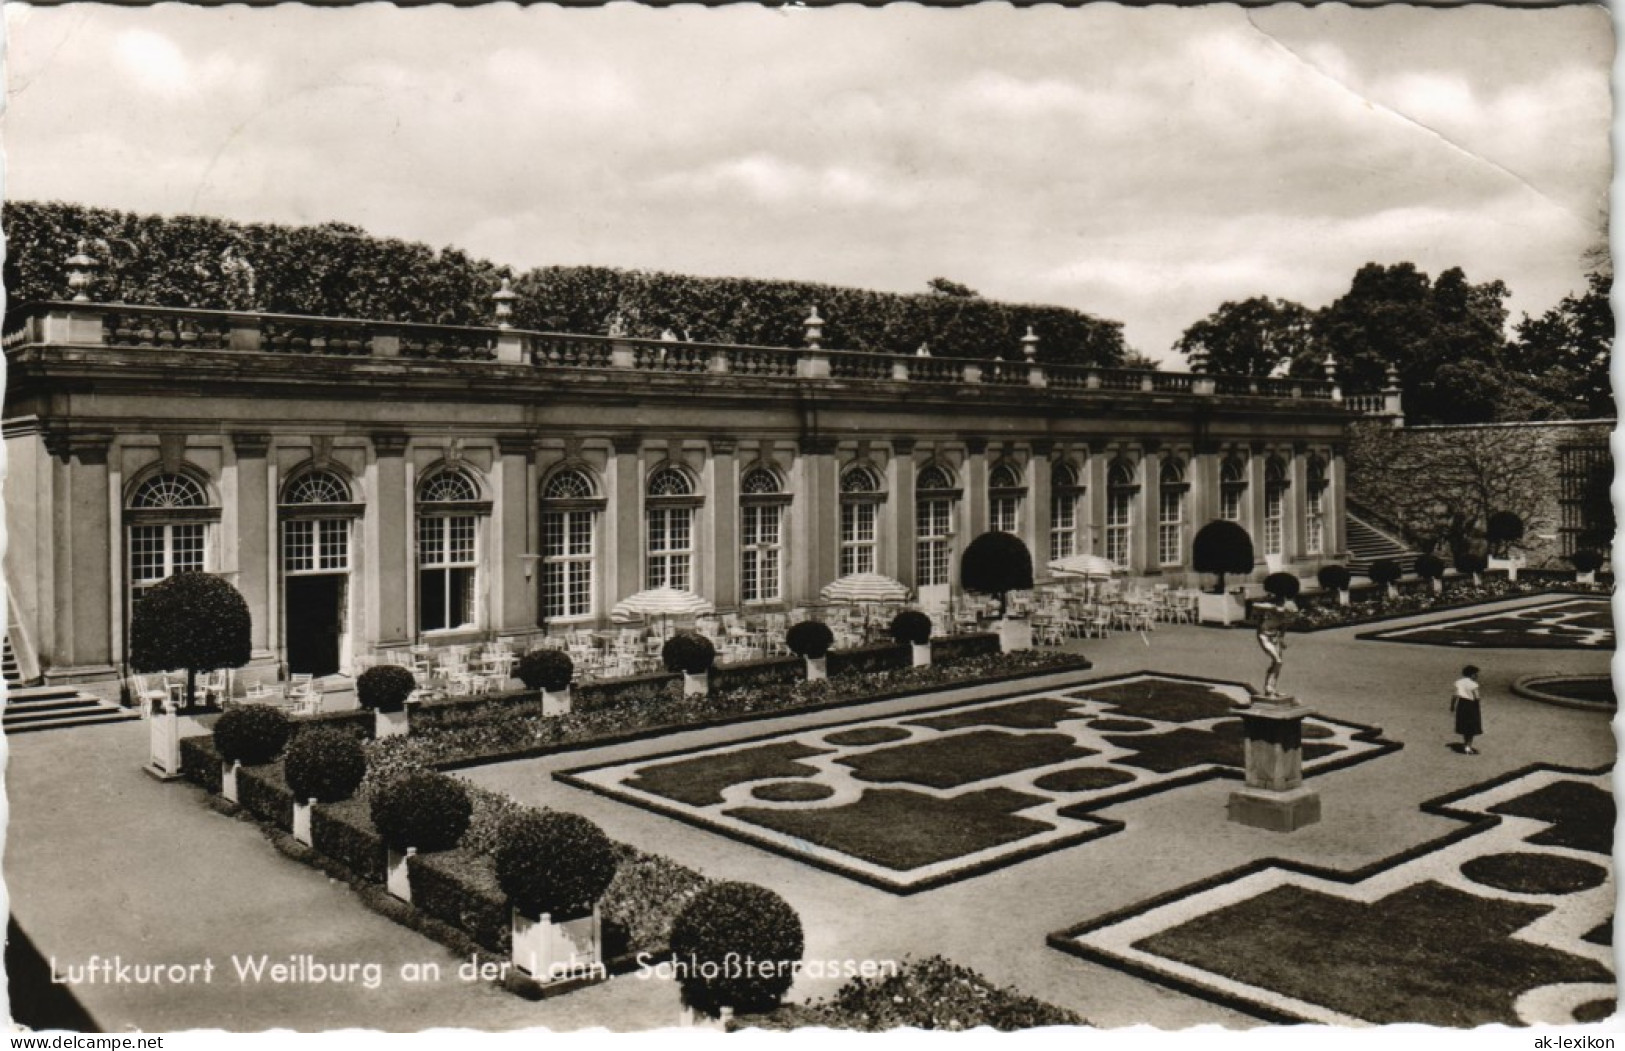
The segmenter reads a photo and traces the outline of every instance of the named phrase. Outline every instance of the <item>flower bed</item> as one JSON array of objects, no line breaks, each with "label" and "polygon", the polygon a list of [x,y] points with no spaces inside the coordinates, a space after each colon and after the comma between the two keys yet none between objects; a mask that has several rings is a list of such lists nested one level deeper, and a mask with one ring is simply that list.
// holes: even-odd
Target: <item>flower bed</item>
[{"label": "flower bed", "polygon": [[1382,588],[1358,589],[1352,596],[1370,596],[1346,606],[1338,605],[1335,592],[1306,591],[1297,600],[1300,609],[1292,619],[1290,631],[1309,632],[1357,625],[1433,612],[1443,612],[1509,598],[1553,593],[1606,595],[1610,589],[1600,584],[1555,583],[1545,580],[1507,580],[1504,575],[1487,574],[1477,586],[1465,577],[1445,581],[1442,592],[1436,594],[1424,583],[1413,582],[1394,597],[1389,597]]},{"label": "flower bed", "polygon": [[[440,713],[433,725],[414,723],[414,734],[380,745],[419,764],[448,768],[536,756],[557,751],[632,740],[678,730],[727,724],[795,710],[809,710],[876,701],[922,692],[993,682],[1050,671],[1087,670],[1092,664],[1078,655],[1041,651],[1027,651],[1009,654],[985,653],[922,667],[901,667],[888,671],[838,674],[819,682],[799,681],[779,687],[715,688],[706,697],[684,697],[676,680],[667,676],[618,693],[612,706],[593,707],[581,702],[571,714],[544,717],[539,695],[498,707],[465,705]],[[887,647],[902,652],[906,660],[907,647]]]},{"label": "flower bed", "polygon": [[902,1027],[954,1031],[986,1026],[1002,1031],[1017,1031],[1041,1026],[1090,1024],[1075,1013],[992,983],[979,974],[936,955],[919,960],[904,960],[894,974],[872,979],[854,978],[828,999],[807,1004],[786,1005],[768,1013],[737,1020],[736,1025],[778,1030],[814,1027],[880,1032]]}]

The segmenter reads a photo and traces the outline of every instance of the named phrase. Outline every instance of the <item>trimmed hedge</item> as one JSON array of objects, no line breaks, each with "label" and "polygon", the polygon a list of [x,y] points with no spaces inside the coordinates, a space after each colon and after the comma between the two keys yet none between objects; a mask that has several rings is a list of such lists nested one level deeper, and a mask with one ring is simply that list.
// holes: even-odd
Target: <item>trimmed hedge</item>
[{"label": "trimmed hedge", "polygon": [[834,634],[827,624],[814,620],[806,620],[794,624],[787,630],[785,638],[787,647],[791,653],[800,658],[817,660],[826,657],[835,642]]},{"label": "trimmed hedge", "polygon": [[285,831],[292,831],[294,796],[283,778],[281,767],[276,764],[256,767],[245,767],[238,771],[238,802],[242,808],[263,822]]},{"label": "trimmed hedge", "polygon": [[904,645],[923,645],[930,642],[933,626],[930,616],[919,610],[904,610],[895,615],[889,627],[890,636],[898,643]]},{"label": "trimmed hedge", "polygon": [[428,855],[419,854],[407,864],[413,904],[424,912],[461,930],[480,946],[492,952],[506,954],[511,946],[511,916],[507,900],[497,882],[491,859],[460,848]]},{"label": "trimmed hedge", "polygon": [[292,724],[286,712],[268,705],[250,704],[223,713],[215,723],[213,733],[217,751],[225,762],[241,762],[245,768],[269,763],[282,753],[292,735]]},{"label": "trimmed hedge", "polygon": [[557,923],[590,913],[614,878],[616,863],[612,843],[595,823],[574,813],[532,810],[508,822],[494,856],[497,883],[516,909],[532,918],[548,915]]},{"label": "trimmed hedge", "polygon": [[312,809],[311,830],[313,848],[341,863],[362,878],[376,882],[383,882],[387,876],[386,845],[371,823],[368,804],[360,799],[351,799],[335,804],[318,806]]},{"label": "trimmed hedge", "polygon": [[[774,1009],[793,982],[793,971],[786,965],[801,961],[804,950],[804,932],[798,915],[784,899],[767,888],[740,882],[723,882],[706,887],[685,906],[672,927],[671,950],[677,962],[696,965],[679,980],[683,1003],[716,1018],[724,1006],[739,1012],[759,1012]],[[722,972],[713,978],[696,973],[707,964],[715,964]],[[750,968],[750,962],[777,964],[771,968]],[[727,961],[743,962],[745,967],[722,967]]]},{"label": "trimmed hedge", "polygon": [[1415,561],[1415,571],[1419,577],[1429,580],[1442,580],[1446,570],[1446,566],[1443,559],[1436,555],[1430,553],[1419,556]]},{"label": "trimmed hedge", "polygon": [[467,830],[472,814],[472,804],[462,783],[444,774],[431,772],[415,772],[384,782],[372,794],[370,814],[373,822],[387,845],[401,851],[414,846],[421,854],[454,848]]},{"label": "trimmed hedge", "polygon": [[1352,580],[1352,575],[1349,569],[1343,565],[1325,565],[1317,572],[1317,580],[1321,587],[1329,591],[1348,591]]},{"label": "trimmed hedge", "polygon": [[325,727],[311,729],[298,735],[288,747],[283,766],[285,778],[296,798],[302,801],[314,799],[322,803],[333,803],[349,798],[359,787],[366,773],[366,763],[363,749],[357,737],[339,730]]},{"label": "trimmed hedge", "polygon": [[662,661],[668,671],[697,675],[710,671],[715,661],[715,647],[708,638],[697,633],[684,631],[675,634],[665,642],[662,648]]},{"label": "trimmed hedge", "polygon": [[525,653],[516,664],[515,675],[528,689],[558,692],[570,687],[574,674],[574,663],[568,653],[554,649],[536,649]]},{"label": "trimmed hedge", "polygon": [[379,665],[364,670],[356,680],[356,695],[361,707],[369,711],[390,713],[402,711],[408,698],[416,688],[416,681],[411,670],[395,665]]},{"label": "trimmed hedge", "polygon": [[1301,592],[1301,581],[1293,574],[1281,572],[1269,574],[1263,581],[1263,586],[1266,592],[1281,601],[1287,601],[1295,598]]}]

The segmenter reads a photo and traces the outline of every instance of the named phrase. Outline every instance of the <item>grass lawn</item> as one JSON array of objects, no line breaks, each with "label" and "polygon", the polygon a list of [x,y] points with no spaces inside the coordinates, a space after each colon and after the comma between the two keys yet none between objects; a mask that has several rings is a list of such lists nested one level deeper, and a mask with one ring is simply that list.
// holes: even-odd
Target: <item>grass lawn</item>
[{"label": "grass lawn", "polygon": [[1071,695],[1112,705],[1119,715],[1179,723],[1219,717],[1233,712],[1231,697],[1213,686],[1164,678],[1145,678],[1137,680],[1079,691]]},{"label": "grass lawn", "polygon": [[[1107,736],[1106,740],[1115,746],[1132,750],[1135,754],[1113,760],[1121,765],[1132,766],[1163,773],[1206,765],[1221,765],[1241,768],[1244,763],[1244,734],[1241,720],[1226,720],[1206,729],[1182,727],[1159,734],[1126,736]],[[1303,743],[1300,754],[1305,761],[1343,750],[1340,745]]]},{"label": "grass lawn", "polygon": [[726,811],[732,817],[792,835],[827,848],[895,870],[904,871],[955,858],[1051,829],[1049,824],[1017,815],[1013,812],[1045,802],[1043,798],[997,787],[944,800],[901,789],[871,789],[853,803],[833,808],[794,810],[745,808]]},{"label": "grass lawn", "polygon": [[1615,804],[1611,795],[1589,784],[1566,780],[1557,782],[1492,808],[1490,812],[1531,818],[1552,823],[1552,827],[1529,838],[1528,842],[1539,845],[1553,845],[1589,851],[1607,856],[1612,854]]},{"label": "grass lawn", "polygon": [[851,768],[858,779],[873,782],[903,782],[947,789],[1010,773],[1097,754],[1094,750],[1081,747],[1064,734],[1015,735],[988,729],[842,757],[838,762]]},{"label": "grass lawn", "polygon": [[912,724],[944,731],[978,726],[1005,727],[1016,729],[1053,729],[1060,721],[1077,718],[1078,714],[1073,705],[1066,702],[1049,698],[1033,698],[1012,703],[956,712],[908,721]]},{"label": "grass lawn", "polygon": [[816,774],[817,769],[795,761],[806,757],[828,753],[793,741],[765,745],[644,767],[627,782],[628,786],[693,806],[705,806],[723,802],[722,790],[732,784],[759,779],[804,777]]},{"label": "grass lawn", "polygon": [[1614,645],[1613,625],[1608,603],[1602,600],[1578,599],[1550,605],[1512,611],[1496,616],[1470,616],[1417,628],[1380,631],[1359,635],[1364,639],[1467,648],[1510,648],[1606,650]]},{"label": "grass lawn", "polygon": [[1461,866],[1462,875],[1479,884],[1507,891],[1535,894],[1566,894],[1601,885],[1608,878],[1608,871],[1601,866],[1578,859],[1528,852],[1507,852],[1470,859]]}]

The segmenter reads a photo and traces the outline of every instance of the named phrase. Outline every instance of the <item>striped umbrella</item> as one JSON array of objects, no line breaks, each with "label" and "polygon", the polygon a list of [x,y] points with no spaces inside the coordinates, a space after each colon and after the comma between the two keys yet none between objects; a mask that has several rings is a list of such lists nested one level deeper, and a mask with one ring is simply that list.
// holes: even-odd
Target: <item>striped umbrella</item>
[{"label": "striped umbrella", "polygon": [[714,605],[708,600],[690,591],[668,587],[659,587],[638,592],[616,604],[611,611],[611,619],[617,622],[624,622],[644,617],[665,617],[709,613],[714,611]]},{"label": "striped umbrella", "polygon": [[1120,567],[1108,559],[1098,555],[1088,554],[1075,554],[1057,559],[1048,563],[1048,568],[1056,572],[1092,578],[1108,578],[1118,572]]},{"label": "striped umbrella", "polygon": [[823,588],[821,593],[825,601],[851,603],[877,603],[906,601],[909,595],[909,589],[897,580],[877,573],[854,573],[839,578]]}]

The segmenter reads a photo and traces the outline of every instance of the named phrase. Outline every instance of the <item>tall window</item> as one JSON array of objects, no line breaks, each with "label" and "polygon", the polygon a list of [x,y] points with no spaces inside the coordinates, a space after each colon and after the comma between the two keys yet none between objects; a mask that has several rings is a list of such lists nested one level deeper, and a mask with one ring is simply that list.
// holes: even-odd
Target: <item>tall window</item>
[{"label": "tall window", "polygon": [[1080,484],[1078,471],[1072,464],[1059,460],[1052,468],[1051,487],[1051,512],[1050,559],[1054,560],[1082,552],[1078,538],[1078,507],[1083,488]]},{"label": "tall window", "polygon": [[877,571],[877,530],[878,508],[884,497],[884,489],[879,475],[872,467],[860,464],[848,468],[840,478],[841,497],[840,572],[842,576],[858,573],[873,573]]},{"label": "tall window", "polygon": [[591,476],[584,469],[569,467],[557,471],[547,480],[542,493],[542,552],[541,607],[543,616],[549,619],[584,617],[593,614],[596,531],[598,514],[603,503],[597,496]]},{"label": "tall window", "polygon": [[477,620],[478,528],[481,505],[476,484],[460,469],[445,469],[428,477],[419,485],[417,510],[419,631],[426,632],[475,627]]},{"label": "tall window", "polygon": [[1012,533],[1019,532],[1019,514],[1025,490],[1019,471],[1009,461],[1001,461],[990,471],[988,484],[990,513],[989,526],[991,530]]},{"label": "tall window", "polygon": [[1182,463],[1176,459],[1170,458],[1164,461],[1160,472],[1158,520],[1158,563],[1166,567],[1183,563],[1183,536],[1185,496],[1188,489]]},{"label": "tall window", "polygon": [[783,492],[778,476],[766,467],[755,467],[745,473],[740,483],[742,524],[741,537],[741,600],[748,603],[778,601],[782,596],[782,554]]},{"label": "tall window", "polygon": [[1225,520],[1239,522],[1243,517],[1242,509],[1247,487],[1244,464],[1239,458],[1232,456],[1222,461],[1220,471],[1220,492],[1219,517]]},{"label": "tall window", "polygon": [[1325,541],[1324,500],[1327,485],[1325,463],[1317,457],[1309,461],[1306,472],[1305,513],[1305,550],[1307,554],[1318,555],[1323,553]]},{"label": "tall window", "polygon": [[132,494],[127,506],[129,595],[132,605],[151,586],[179,573],[204,571],[206,562],[208,523],[218,518],[219,510],[209,506],[209,499],[201,484],[184,474],[158,474],[141,483]]},{"label": "tall window", "polygon": [[1266,463],[1265,472],[1264,554],[1281,555],[1284,551],[1284,513],[1285,493],[1287,485],[1285,465],[1279,458],[1271,457]]},{"label": "tall window", "polygon": [[1132,516],[1134,499],[1137,488],[1134,481],[1134,468],[1128,461],[1120,460],[1112,464],[1108,474],[1106,536],[1106,558],[1121,568],[1129,568],[1132,555]]},{"label": "tall window", "polygon": [[932,463],[919,471],[916,482],[916,585],[932,586],[949,584],[952,553],[954,506],[958,493],[945,469]]},{"label": "tall window", "polygon": [[[292,575],[347,572],[350,567],[350,515],[338,511],[336,505],[349,505],[351,500],[349,488],[341,478],[329,471],[313,470],[300,475],[285,490],[282,509],[283,570],[285,574]],[[323,514],[324,507],[335,513]]]},{"label": "tall window", "polygon": [[652,473],[647,486],[646,526],[647,530],[646,559],[646,588],[669,587],[685,590],[691,588],[693,563],[693,528],[696,499],[695,487],[689,475],[676,467],[664,466]]}]

